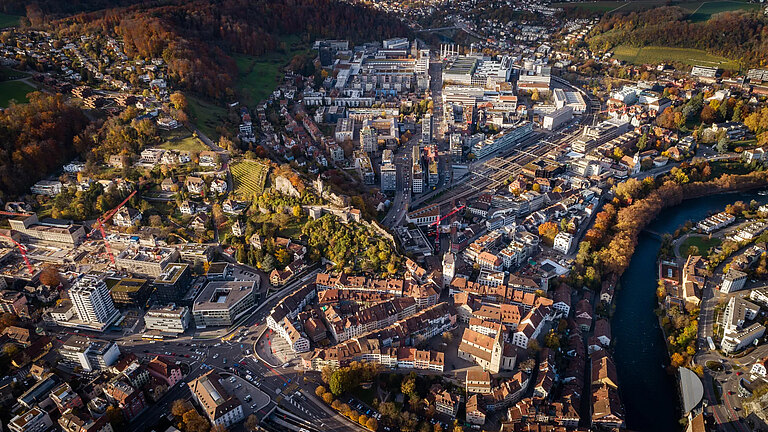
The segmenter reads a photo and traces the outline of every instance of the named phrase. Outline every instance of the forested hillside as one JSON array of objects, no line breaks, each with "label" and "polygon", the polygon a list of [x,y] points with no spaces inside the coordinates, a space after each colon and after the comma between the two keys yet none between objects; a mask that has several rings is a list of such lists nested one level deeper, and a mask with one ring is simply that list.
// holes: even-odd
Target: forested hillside
[{"label": "forested hillside", "polygon": [[[169,64],[170,77],[175,87],[220,100],[232,97],[232,84],[238,72],[229,52],[258,56],[278,48],[280,36],[298,34],[308,42],[318,38],[344,38],[361,41],[375,40],[393,36],[409,35],[409,29],[397,19],[378,11],[333,0],[254,0],[145,1],[140,3],[124,0],[123,4],[138,3],[130,6],[81,13],[61,18],[58,14],[60,9],[52,3],[46,2],[28,8],[27,15],[32,26],[44,27],[69,35],[101,33],[118,36],[124,40],[127,54],[144,58],[161,57]],[[81,5],[98,5],[98,0],[88,1],[82,0]]]},{"label": "forested hillside", "polygon": [[591,49],[598,51],[606,51],[620,44],[628,44],[635,47],[652,46],[664,46],[701,49],[710,53],[741,61],[743,66],[764,66],[768,60],[768,26],[764,17],[755,12],[727,12],[716,15],[706,22],[695,23],[687,21],[689,13],[678,7],[662,7],[639,13],[620,14],[616,13],[604,16],[588,41]]},{"label": "forested hillside", "polygon": [[14,105],[0,112],[0,192],[7,194],[23,193],[32,184],[43,176],[54,172],[78,154],[83,155],[90,147],[90,143],[80,135],[89,123],[81,110],[65,103],[61,95],[50,95],[37,92],[29,94],[29,104]]}]

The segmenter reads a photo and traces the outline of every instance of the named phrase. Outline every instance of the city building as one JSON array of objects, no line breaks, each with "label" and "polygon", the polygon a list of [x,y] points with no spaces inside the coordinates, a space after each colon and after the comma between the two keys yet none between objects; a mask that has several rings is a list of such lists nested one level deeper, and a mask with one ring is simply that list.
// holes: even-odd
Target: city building
[{"label": "city building", "polygon": [[564,254],[568,254],[570,250],[573,243],[573,237],[570,233],[564,232],[560,232],[555,236],[554,241],[553,248],[558,251]]},{"label": "city building", "polygon": [[169,360],[164,357],[157,356],[148,363],[147,363],[146,368],[149,372],[149,374],[165,382],[168,386],[172,386],[182,380],[182,374],[180,366]]},{"label": "city building", "polygon": [[145,330],[155,330],[163,333],[176,334],[180,334],[184,333],[189,325],[191,319],[191,315],[187,306],[176,306],[174,303],[166,306],[154,306],[149,309],[144,316],[145,326]]},{"label": "city building", "polygon": [[215,371],[210,371],[202,376],[192,381],[189,385],[193,396],[203,409],[206,415],[212,424],[228,427],[244,419],[243,407],[240,401],[234,396],[229,394],[225,388],[221,385],[221,378]]},{"label": "city building", "polygon": [[391,163],[383,164],[380,169],[381,183],[381,191],[386,192],[395,191],[397,187],[397,166]]},{"label": "city building", "polygon": [[185,294],[191,282],[191,273],[188,264],[176,263],[171,263],[166,266],[163,271],[154,281],[155,291],[155,295],[158,301],[162,303],[173,303],[179,301]]},{"label": "city building", "polygon": [[137,307],[144,308],[149,297],[152,291],[149,281],[145,279],[123,278],[110,289],[110,294],[114,303],[117,307]]},{"label": "city building", "polygon": [[62,243],[75,246],[80,244],[86,235],[84,227],[71,222],[57,219],[45,219],[39,221],[36,214],[27,216],[10,218],[9,223],[12,231],[17,231],[22,234],[22,238],[27,238],[53,242]]},{"label": "city building", "polygon": [[11,432],[44,432],[51,428],[53,424],[49,415],[46,411],[37,406],[35,406],[29,410],[17,415],[11,419],[7,426]]},{"label": "city building", "polygon": [[485,370],[494,373],[498,373],[502,370],[509,370],[513,369],[516,361],[516,357],[513,350],[505,350],[505,343],[501,331],[497,332],[495,336],[488,336],[468,328],[464,330],[461,342],[458,349],[458,354],[459,358],[477,363]]},{"label": "city building", "polygon": [[573,109],[569,106],[565,106],[545,115],[542,122],[542,127],[547,130],[551,131],[559,128],[559,127],[573,119]]},{"label": "city building", "polygon": [[119,348],[114,342],[91,338],[87,338],[79,335],[72,335],[61,346],[58,351],[65,361],[80,367],[85,371],[102,370],[112,365],[118,358],[120,354]]},{"label": "city building", "polygon": [[116,404],[122,412],[125,419],[129,422],[142,413],[147,406],[145,398],[142,391],[133,387],[132,385],[121,379],[117,379],[112,381],[103,387],[103,391],[108,400]]},{"label": "city building", "polygon": [[731,268],[730,267],[723,279],[723,282],[720,289],[722,293],[729,293],[733,292],[738,291],[744,288],[748,275],[741,271]]},{"label": "city building", "polygon": [[123,251],[115,257],[117,268],[128,273],[142,276],[157,277],[163,273],[163,269],[170,263],[175,262],[179,259],[179,253],[176,249],[170,248],[134,246]]},{"label": "city building", "polygon": [[256,281],[212,281],[207,284],[195,300],[192,309],[195,325],[199,328],[204,328],[210,326],[228,326],[232,324],[256,304],[256,297],[255,293],[258,287]]},{"label": "city building", "polygon": [[77,319],[73,319],[57,323],[60,325],[73,327],[80,326],[100,331],[103,331],[106,327],[114,322],[120,315],[116,309],[105,282],[102,276],[87,274],[81,277],[68,292]]}]

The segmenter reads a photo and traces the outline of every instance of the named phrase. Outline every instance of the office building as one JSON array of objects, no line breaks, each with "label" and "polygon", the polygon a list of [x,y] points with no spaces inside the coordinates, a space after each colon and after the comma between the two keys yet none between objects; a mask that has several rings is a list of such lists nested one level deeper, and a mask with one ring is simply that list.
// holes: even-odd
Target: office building
[{"label": "office building", "polygon": [[395,191],[397,186],[397,168],[393,163],[389,163],[381,166],[381,191],[384,192],[391,191]]},{"label": "office building", "polygon": [[542,124],[543,128],[551,131],[557,129],[566,123],[573,119],[573,112],[572,108],[568,106],[564,106],[544,116]]},{"label": "office building", "polygon": [[86,234],[83,226],[74,224],[70,221],[55,219],[45,219],[39,221],[36,214],[27,216],[8,219],[12,230],[17,231],[22,234],[22,238],[27,238],[53,242],[62,243],[75,246],[81,243]]},{"label": "office building", "polygon": [[101,370],[105,369],[115,363],[120,354],[119,348],[114,342],[98,339],[85,337],[77,335],[72,335],[65,341],[59,349],[59,353],[65,361],[80,367],[86,371]]},{"label": "office building", "polygon": [[163,271],[154,281],[154,285],[156,289],[155,296],[160,303],[164,304],[177,302],[183,297],[191,282],[191,273],[188,264],[172,263],[166,266]]},{"label": "office building", "polygon": [[422,119],[422,143],[425,145],[430,144],[432,140],[432,118],[430,113],[425,113]]},{"label": "office building", "polygon": [[145,325],[146,330],[155,330],[164,333],[180,334],[184,333],[190,323],[191,315],[188,308],[184,306],[179,307],[172,304],[167,306],[154,306],[148,310],[144,317]]},{"label": "office building", "polygon": [[180,256],[179,252],[174,248],[148,247],[137,246],[122,251],[116,258],[116,267],[120,270],[136,275],[152,277],[156,278],[162,274],[164,268],[169,264],[178,260]]},{"label": "office building", "polygon": [[231,325],[255,305],[256,301],[255,293],[257,286],[257,281],[214,281],[208,283],[195,300],[192,309],[195,325],[199,328],[204,328],[208,326],[227,326]]},{"label": "office building", "polygon": [[114,303],[118,307],[137,307],[144,308],[151,293],[151,287],[148,280],[144,279],[124,278],[110,289],[110,294]]}]

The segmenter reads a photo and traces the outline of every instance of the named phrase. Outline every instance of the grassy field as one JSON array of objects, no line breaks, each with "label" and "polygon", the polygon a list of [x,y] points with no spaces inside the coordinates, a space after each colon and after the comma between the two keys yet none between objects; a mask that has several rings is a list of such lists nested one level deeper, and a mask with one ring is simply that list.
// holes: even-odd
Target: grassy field
[{"label": "grassy field", "polygon": [[21,17],[19,16],[13,15],[9,15],[0,13],[0,28],[12,27],[18,25]]},{"label": "grassy field", "polygon": [[157,147],[167,150],[171,150],[188,151],[194,153],[198,153],[209,149],[202,141],[191,134],[187,129],[180,128],[173,131],[169,131],[166,137],[166,141]]},{"label": "grassy field", "polygon": [[215,129],[226,121],[227,111],[224,107],[187,95],[188,106],[188,110],[190,117],[201,131],[207,136],[214,141],[218,139],[219,134]]},{"label": "grassy field", "polygon": [[691,246],[695,246],[699,249],[699,254],[705,257],[707,256],[707,251],[711,248],[715,248],[719,246],[722,242],[719,238],[711,238],[704,236],[690,236],[680,245],[680,251],[681,255],[686,256],[688,255],[688,251]]},{"label": "grassy field", "polygon": [[14,80],[26,77],[28,75],[22,72],[9,68],[0,66],[0,81]]},{"label": "grassy field", "polygon": [[702,50],[654,46],[651,46],[639,48],[626,45],[620,45],[615,48],[613,52],[616,59],[634,64],[641,64],[667,62],[673,62],[691,65],[719,66],[720,68],[734,70],[738,70],[738,64],[734,61],[722,57],[711,55]]},{"label": "grassy field", "polygon": [[287,49],[275,51],[261,56],[233,55],[238,68],[239,76],[236,85],[238,92],[242,97],[244,104],[252,105],[268,97],[275,88],[282,76],[282,68],[286,66],[294,56],[307,51],[306,45],[296,36],[281,39]]},{"label": "grassy field", "polygon": [[250,199],[255,195],[261,195],[264,191],[264,187],[266,182],[268,171],[268,167],[262,163],[249,160],[244,160],[232,164],[230,168],[234,184],[234,193],[237,198],[242,199]]},{"label": "grassy field", "polygon": [[752,3],[747,3],[736,1],[713,1],[702,3],[700,7],[689,17],[689,20],[693,22],[701,22],[709,20],[712,15],[723,12],[739,10],[746,10],[751,11],[760,10],[761,6],[760,4]]},{"label": "grassy field", "polygon": [[0,107],[4,108],[9,106],[11,100],[14,100],[18,103],[24,103],[28,102],[26,94],[35,90],[34,88],[22,81],[5,81],[0,83]]}]

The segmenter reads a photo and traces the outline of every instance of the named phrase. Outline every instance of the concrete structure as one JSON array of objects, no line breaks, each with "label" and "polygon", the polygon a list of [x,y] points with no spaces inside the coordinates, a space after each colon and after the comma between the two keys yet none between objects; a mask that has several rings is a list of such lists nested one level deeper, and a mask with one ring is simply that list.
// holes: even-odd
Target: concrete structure
[{"label": "concrete structure", "polygon": [[54,219],[45,219],[39,222],[36,213],[26,217],[10,218],[9,223],[12,230],[17,231],[22,234],[22,238],[27,238],[66,244],[73,245],[78,245],[86,235],[83,225],[77,225],[69,221]]},{"label": "concrete structure", "polygon": [[542,122],[542,126],[543,128],[551,131],[557,129],[561,126],[569,121],[573,118],[573,110],[570,106],[565,106],[558,109],[551,113],[545,115]]},{"label": "concrete structure", "polygon": [[191,317],[189,310],[186,306],[177,307],[173,304],[166,306],[154,306],[148,310],[144,317],[145,325],[146,330],[156,330],[164,333],[183,334],[189,325]]},{"label": "concrete structure", "polygon": [[105,369],[110,366],[116,361],[120,354],[119,348],[114,342],[91,338],[87,338],[77,335],[73,335],[68,338],[59,349],[59,354],[67,361],[81,368],[86,371],[101,370]]},{"label": "concrete structure", "polygon": [[7,426],[11,432],[46,432],[53,424],[50,417],[46,411],[36,406],[31,409],[23,413],[12,418]]},{"label": "concrete structure", "polygon": [[208,283],[195,300],[192,309],[195,325],[199,328],[204,328],[208,326],[230,326],[256,304],[255,292],[258,287],[257,281],[214,281]]},{"label": "concrete structure", "polygon": [[188,264],[175,263],[171,263],[164,268],[162,273],[153,281],[156,289],[155,295],[158,300],[163,303],[170,303],[179,301],[184,295],[191,281],[191,274]]},{"label": "concrete structure", "polygon": [[564,254],[568,254],[571,248],[573,241],[573,237],[570,233],[564,232],[560,232],[555,236],[553,248],[558,251]]},{"label": "concrete structure", "polygon": [[143,276],[156,277],[160,276],[167,265],[178,260],[180,256],[176,249],[170,248],[153,247],[149,248],[140,246],[136,246],[125,250],[116,256],[116,267],[119,269],[129,273]]},{"label": "concrete structure", "polygon": [[729,293],[733,292],[738,291],[744,288],[748,276],[746,273],[730,268],[724,277],[722,285],[720,290],[724,293]]},{"label": "concrete structure", "polygon": [[88,325],[93,325],[102,330],[118,318],[119,312],[116,310],[108,289],[104,280],[99,276],[87,274],[82,276],[69,291],[69,296],[79,321],[83,324]]}]

